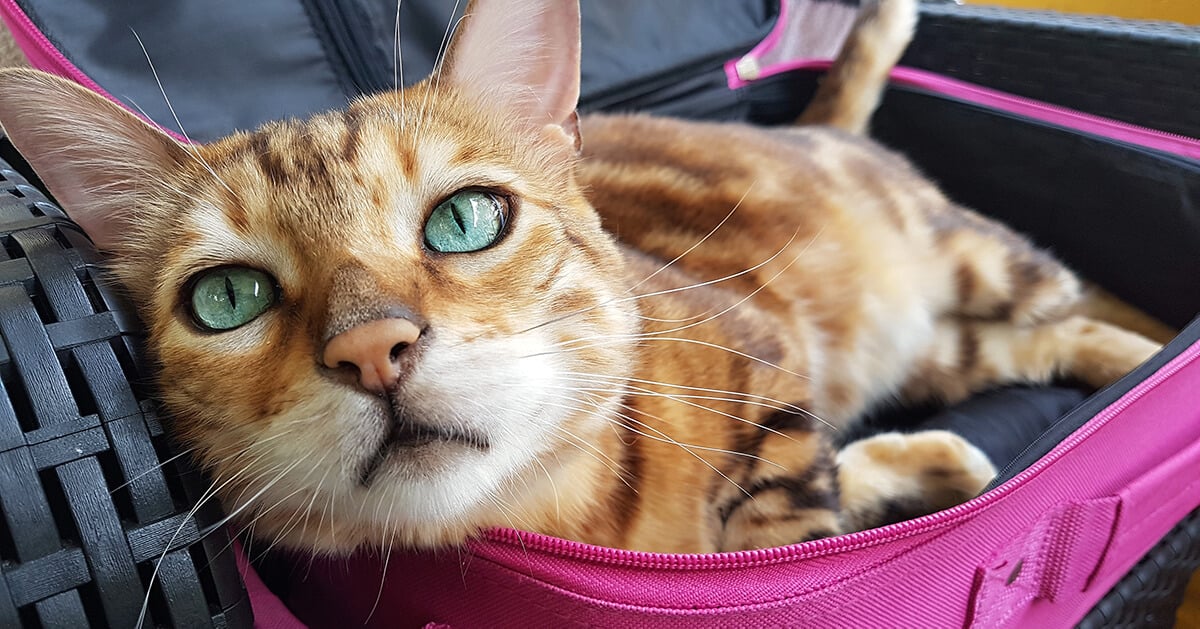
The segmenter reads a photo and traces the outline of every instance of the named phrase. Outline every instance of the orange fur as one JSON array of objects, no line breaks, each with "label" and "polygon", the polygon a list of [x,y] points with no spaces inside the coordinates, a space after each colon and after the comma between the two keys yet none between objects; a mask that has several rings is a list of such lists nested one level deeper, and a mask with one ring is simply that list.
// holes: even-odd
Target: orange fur
[{"label": "orange fur", "polygon": [[[475,1],[445,74],[400,92],[362,98],[346,111],[274,124],[203,146],[183,147],[79,87],[29,71],[0,74],[0,119],[76,220],[112,255],[112,270],[134,298],[148,329],[163,403],[173,416],[173,430],[207,468],[226,507],[266,540],[311,551],[454,544],[488,526],[515,526],[605,545],[661,551],[706,552],[786,543],[875,524],[890,500],[910,501],[925,510],[947,507],[982,487],[992,470],[981,453],[949,434],[887,435],[834,454],[827,442],[829,426],[840,428],[888,396],[955,399],[997,383],[1069,375],[1099,386],[1145,359],[1156,346],[1133,333],[1067,316],[1079,289],[1071,273],[1006,229],[953,204],[901,157],[855,135],[827,128],[766,129],[631,116],[574,117],[568,110],[577,89],[560,66],[505,77],[541,96],[505,84],[485,85],[489,64],[518,67],[530,47],[523,35],[485,55],[472,40],[507,29],[504,4]],[[325,365],[324,346],[356,321],[398,315],[420,324],[421,338],[405,350],[404,378],[381,396],[357,386],[352,367]],[[204,270],[231,265],[259,268],[278,283],[278,303],[242,327],[219,333],[200,330],[189,311],[191,280]],[[464,188],[492,190],[511,210],[506,232],[494,245],[469,254],[436,253],[423,243],[424,224],[437,204]],[[870,54],[864,35],[821,90],[855,102],[851,123],[819,109],[805,119],[860,130],[879,95],[878,58],[864,82],[852,68],[867,55],[895,56],[911,31],[912,2],[888,0],[883,3],[902,38]],[[572,2],[540,2],[547,45],[572,51]],[[392,448],[395,426],[413,422],[472,437]]]}]

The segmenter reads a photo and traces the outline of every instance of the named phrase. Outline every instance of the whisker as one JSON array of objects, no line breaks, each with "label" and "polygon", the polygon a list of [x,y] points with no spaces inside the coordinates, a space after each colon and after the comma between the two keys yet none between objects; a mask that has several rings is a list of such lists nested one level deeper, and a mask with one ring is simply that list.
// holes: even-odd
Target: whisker
[{"label": "whisker", "polygon": [[739,396],[764,402],[763,406],[783,411],[792,411],[798,413],[810,413],[809,410],[795,404],[766,396],[737,391],[692,386],[644,379],[633,377],[614,376],[582,372],[567,371],[560,374],[595,379],[610,380],[622,383],[631,382],[652,386],[660,386],[666,388],[675,388],[690,391],[697,391],[724,395]]},{"label": "whisker", "polygon": [[[448,45],[452,32],[456,32],[465,16],[457,20],[453,17],[458,11],[460,0],[455,0],[451,13],[434,61],[434,71],[431,84],[434,88],[440,86],[440,80],[445,60],[445,56],[448,52]],[[417,131],[419,132],[424,126],[424,121],[429,112],[433,93],[436,89],[427,89],[424,100],[418,115]]]},{"label": "whisker", "polygon": [[[265,509],[259,510],[256,516],[252,519],[252,524],[266,515],[294,496],[307,490],[305,483],[315,470],[324,463],[329,454],[328,450],[315,465],[310,467],[308,472],[296,482],[299,486],[296,490],[282,497],[273,504]],[[307,517],[307,511],[299,509],[293,509],[293,513],[279,530],[273,539],[263,551],[260,556],[267,555],[299,522],[299,518]],[[315,453],[315,449],[306,456],[298,458],[306,460]]]},{"label": "whisker", "polygon": [[[625,429],[650,439],[674,445],[683,450],[739,489],[749,497],[753,499],[753,496],[723,472],[695,452],[692,448],[700,450],[714,450],[707,447],[680,443],[661,431],[623,414],[618,415],[623,418],[642,426],[658,434],[661,438],[648,434],[626,425],[619,425]],[[589,412],[585,409],[576,408],[579,412]],[[576,400],[581,403],[587,403],[582,400]],[[597,414],[600,418],[605,416]]]},{"label": "whisker", "polygon": [[[723,397],[694,394],[675,394],[655,391],[641,387],[618,388],[594,386],[580,390],[648,397],[657,397],[679,401],[692,400],[705,400],[717,402],[727,402],[758,407],[791,414],[805,416],[832,428],[832,424],[807,409],[791,404],[784,403],[762,396],[756,396],[734,392],[714,391],[735,396],[758,397],[766,400],[745,399],[738,397]],[[788,435],[741,417],[741,421],[754,425],[785,438],[792,439]],[[596,385],[600,383],[591,382],[585,377],[566,378],[564,379],[586,382]],[[651,383],[663,386],[675,386],[659,383]]]},{"label": "whisker", "polygon": [[[391,531],[386,549],[384,549],[384,555],[382,568],[380,582],[376,597],[366,619],[363,624],[368,624],[376,611],[383,594],[386,577],[395,538],[397,527],[391,527]],[[395,505],[395,496],[393,492],[389,507],[386,522],[392,522],[392,516]]]},{"label": "whisker", "polygon": [[758,180],[752,180],[746,191],[724,218],[723,218],[704,236],[681,254],[629,288],[626,292],[631,292],[657,275],[673,265],[700,246],[719,230],[733,215],[744,201],[751,191]]},{"label": "whisker", "polygon": [[[560,438],[565,435],[576,441],[571,441],[563,439],[564,442],[574,447],[603,465],[610,471],[630,489],[636,491],[626,478],[627,470],[617,462],[584,439],[578,436],[561,426],[555,426],[554,429]],[[581,446],[587,446],[597,451],[600,456],[586,450]]]},{"label": "whisker", "polygon": [[613,335],[609,336],[598,336],[592,338],[608,341],[607,343],[596,343],[556,350],[523,355],[517,358],[531,358],[541,356],[562,354],[615,344],[625,344],[633,340],[637,343],[656,342],[679,342],[699,345],[736,355],[790,375],[807,380],[812,380],[810,376],[790,370],[772,362],[719,344],[693,339],[677,337],[648,337],[631,339],[631,335]]},{"label": "whisker", "polygon": [[552,475],[550,473],[544,464],[537,458],[533,458],[534,462],[541,468],[551,486],[555,502],[555,513],[557,521],[561,521],[561,509],[558,489]]},{"label": "whisker", "polygon": [[772,262],[790,246],[798,234],[798,230],[784,246],[768,258],[746,269],[718,278],[684,286],[625,297],[616,297],[592,306],[569,312],[533,326],[515,332],[510,335],[516,336],[530,332],[552,324],[560,322],[600,308],[622,303],[637,301],[643,299],[692,290],[732,280],[755,271]]},{"label": "whisker", "polygon": [[[176,540],[201,507],[224,487],[235,480],[250,467],[244,467],[218,486],[215,480],[197,501],[184,518],[179,526],[164,546],[164,550],[155,565],[150,577],[145,598],[135,626],[139,628],[143,626],[148,609],[153,586],[163,562]],[[227,516],[210,528],[214,529],[224,525],[234,514]],[[277,479],[262,489],[259,494],[273,486]],[[297,460],[293,465],[299,464]]]},{"label": "whisker", "polygon": [[184,146],[185,151],[207,170],[229,193],[236,194],[229,186],[203,158],[194,148],[194,144],[180,120],[172,104],[167,96],[163,85],[145,45],[135,29],[131,28],[132,33],[143,52],[156,83],[173,118],[188,144]]},{"label": "whisker", "polygon": [[[681,442],[661,431],[624,413],[616,412],[616,416],[639,425],[660,435],[660,437],[646,434],[614,421],[611,417],[606,417],[603,413],[600,404],[593,400],[584,400],[565,396],[559,399],[568,399],[581,404],[585,403],[596,408],[591,409],[555,403],[547,403],[568,410],[586,413],[604,420],[612,424],[653,440],[678,446],[682,448],[711,452],[757,460],[784,470],[783,466],[759,456],[743,452],[715,447]],[[618,406],[645,416],[665,424],[665,420],[650,413],[619,402]],[[587,394],[586,390],[581,392]]]},{"label": "whisker", "polygon": [[147,469],[130,478],[125,482],[118,485],[109,491],[110,495],[129,485],[148,474],[152,473],[189,454],[194,451],[194,448],[189,448],[181,452],[172,456],[158,464]]},{"label": "whisker", "polygon": [[[396,7],[394,25],[393,71],[394,85],[394,90],[399,91],[403,85],[403,75],[400,24],[401,6],[403,0],[397,0]],[[403,104],[403,99],[401,99],[402,118],[404,117]]]}]

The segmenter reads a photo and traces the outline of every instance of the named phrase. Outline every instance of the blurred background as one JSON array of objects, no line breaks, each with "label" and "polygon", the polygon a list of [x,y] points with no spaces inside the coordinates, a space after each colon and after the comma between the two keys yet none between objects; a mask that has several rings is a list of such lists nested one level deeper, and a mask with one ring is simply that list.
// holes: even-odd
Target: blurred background
[{"label": "blurred background", "polygon": [[999,5],[1018,8],[1049,9],[1067,12],[1110,15],[1128,18],[1174,21],[1194,25],[1200,25],[1200,1],[1196,0],[965,0],[965,4],[976,4]]}]

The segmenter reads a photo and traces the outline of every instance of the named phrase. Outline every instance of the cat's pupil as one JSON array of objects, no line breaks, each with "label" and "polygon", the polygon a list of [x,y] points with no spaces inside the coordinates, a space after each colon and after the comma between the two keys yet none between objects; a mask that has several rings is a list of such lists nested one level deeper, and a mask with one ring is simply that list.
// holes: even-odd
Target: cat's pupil
[{"label": "cat's pupil", "polygon": [[464,213],[459,205],[453,204],[451,214],[454,219],[456,224],[459,228],[459,230],[465,234],[467,231],[467,227],[464,223],[463,213]]},{"label": "cat's pupil", "polygon": [[236,293],[233,286],[232,281],[227,274],[225,277],[225,287],[229,302],[232,308],[236,310],[237,305],[236,298]]},{"label": "cat's pupil", "polygon": [[431,250],[447,253],[460,253],[476,251],[487,247],[496,242],[502,233],[506,217],[504,203],[492,193],[476,190],[459,191],[435,207],[425,225],[425,243]]},{"label": "cat's pupil", "polygon": [[190,309],[194,320],[200,327],[216,331],[230,330],[249,323],[270,308],[276,302],[277,298],[273,280],[267,274],[255,269],[240,267],[224,267],[203,272],[192,284],[192,292],[190,296]]}]

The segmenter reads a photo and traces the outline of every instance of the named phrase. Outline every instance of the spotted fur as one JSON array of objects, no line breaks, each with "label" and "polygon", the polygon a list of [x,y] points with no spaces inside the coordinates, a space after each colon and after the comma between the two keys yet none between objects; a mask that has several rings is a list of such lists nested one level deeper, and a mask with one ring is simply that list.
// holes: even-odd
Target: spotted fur
[{"label": "spotted fur", "polygon": [[[476,0],[439,73],[413,88],[359,99],[345,111],[269,125],[206,145],[182,145],[90,92],[33,70],[0,73],[0,120],[60,201],[103,250],[145,321],[161,396],[175,434],[209,472],[226,509],[262,540],[316,552],[455,544],[489,526],[515,526],[602,545],[659,551],[704,552],[770,546],[837,534],[948,506],[969,498],[991,478],[992,466],[980,452],[950,433],[885,434],[833,451],[828,437],[883,399],[954,400],[999,383],[1069,376],[1099,387],[1146,359],[1157,347],[1138,335],[1072,314],[1079,282],[1056,261],[1009,230],[950,201],[901,157],[860,136],[887,71],[911,35],[915,3],[893,0],[870,7],[801,127],[778,130],[631,115],[574,117],[578,88],[578,14],[573,2]],[[188,312],[190,282],[199,272],[226,264],[260,268],[278,283],[279,303],[252,322],[226,333],[202,331]],[[489,189],[511,212],[504,236],[491,247],[468,254],[439,254],[423,244],[423,224],[436,204],[462,189]],[[366,389],[352,367],[322,358],[332,339],[387,318],[404,318],[421,335],[390,358],[400,378],[380,394]],[[397,437],[415,429],[441,436],[415,446]]]}]

